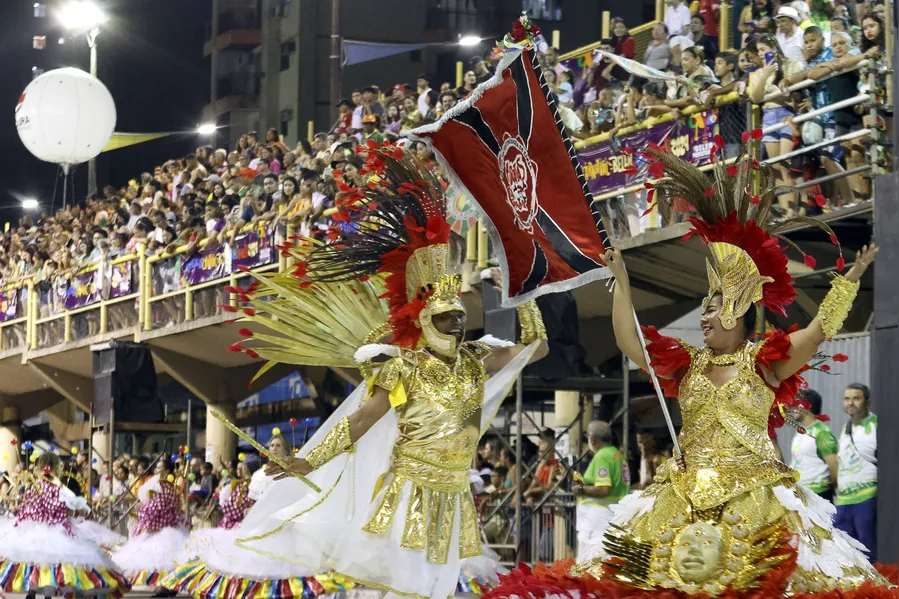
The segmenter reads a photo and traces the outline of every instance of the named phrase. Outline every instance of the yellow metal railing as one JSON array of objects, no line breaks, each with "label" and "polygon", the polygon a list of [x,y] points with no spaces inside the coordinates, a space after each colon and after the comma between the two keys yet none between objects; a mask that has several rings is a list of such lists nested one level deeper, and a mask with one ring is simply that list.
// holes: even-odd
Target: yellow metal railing
[{"label": "yellow metal railing", "polygon": [[[676,118],[673,110],[658,117],[650,117],[642,121],[631,126],[619,128],[614,134],[615,138],[642,130],[648,129],[659,124],[673,121]],[[576,149],[580,149],[603,142],[609,141],[613,136],[610,132],[606,132],[589,138],[575,141],[574,145]],[[735,92],[717,97],[715,102],[716,106],[721,106],[739,101],[739,95]],[[702,112],[706,110],[706,106],[689,106],[680,111],[681,116],[688,116]]]},{"label": "yellow metal railing", "polygon": [[[85,339],[97,341],[99,337],[132,329],[147,331],[155,328],[153,308],[161,302],[175,298],[183,298],[183,321],[194,320],[194,295],[202,290],[219,286],[236,286],[240,279],[248,275],[236,269],[227,269],[223,275],[195,285],[182,284],[180,272],[175,273],[174,288],[160,294],[154,287],[153,272],[164,260],[186,255],[188,248],[183,246],[173,252],[147,257],[142,247],[135,253],[90,265],[68,274],[55,277],[48,285],[33,275],[0,287],[0,352],[44,350]],[[251,271],[258,272],[278,270],[285,273],[293,266],[288,258],[278,253],[277,245],[292,237],[292,227],[288,226],[279,234],[272,230],[271,259]],[[78,296],[78,307],[67,309],[63,288],[69,297]],[[237,295],[231,293],[228,303],[237,308]],[[224,243],[219,250],[224,261],[224,252],[232,250]],[[110,317],[110,309],[118,306],[121,311]],[[120,285],[123,276],[129,277],[127,286]],[[201,242],[196,250],[203,251],[207,244]],[[255,228],[248,226],[242,231],[241,236]]]},{"label": "yellow metal railing", "polygon": [[[166,301],[173,302],[183,297],[183,322],[195,320],[195,295],[201,291],[222,286],[236,287],[240,278],[248,276],[239,270],[229,269],[222,276],[213,278],[198,284],[186,284],[180,278],[180,274],[176,273],[176,279],[171,284],[177,288],[158,293],[154,286],[153,272],[162,261],[187,254],[188,247],[181,247],[170,253],[165,253],[147,258],[145,267],[142,272],[141,285],[141,299],[143,306],[143,315],[142,326],[145,331],[154,330],[153,306]],[[276,270],[284,272],[292,267],[289,259],[281,256],[270,263],[252,269],[253,272],[264,272]],[[227,257],[224,252],[231,252],[230,246],[223,244],[218,250],[223,264]],[[230,293],[228,302],[232,307],[237,308],[237,294]],[[272,231],[274,252],[278,243],[283,243],[284,239],[279,240],[276,231]],[[247,225],[240,233],[241,235],[254,231],[256,227]],[[294,229],[288,225],[286,229],[285,238],[290,240]],[[219,253],[207,254],[208,259],[216,262],[219,258]],[[198,243],[198,250],[202,251],[207,245],[207,239]]]},{"label": "yellow metal railing", "polygon": [[[62,278],[67,290],[73,285],[84,286],[87,295],[95,295],[97,299],[89,299],[82,306],[72,309],[65,308],[65,299],[54,297],[57,290],[56,284],[51,285],[43,302],[38,282],[32,282],[29,292],[28,329],[29,333],[26,344],[27,349],[34,350],[74,341],[73,322],[81,314],[88,320],[88,333],[83,337],[93,337],[111,332],[109,326],[109,307],[139,300],[140,291],[134,270],[140,271],[143,258],[139,253],[124,256],[90,265]],[[121,265],[126,265],[129,279],[129,293],[115,293],[110,285],[114,269]],[[49,327],[58,322],[62,322],[62,338],[54,334],[47,335],[55,341],[51,343],[41,343],[40,331],[42,327]],[[85,284],[83,275],[92,275],[93,279]],[[53,283],[61,282],[57,276]],[[139,312],[137,321],[142,318]]]}]

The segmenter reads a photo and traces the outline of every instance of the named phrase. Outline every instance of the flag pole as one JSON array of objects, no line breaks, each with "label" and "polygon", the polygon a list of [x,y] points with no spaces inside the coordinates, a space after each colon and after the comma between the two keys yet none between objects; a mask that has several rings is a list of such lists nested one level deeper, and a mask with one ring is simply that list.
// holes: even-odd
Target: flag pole
[{"label": "flag pole", "polygon": [[[552,112],[560,134],[567,149],[583,191],[585,199],[591,204],[591,211],[604,248],[608,250],[612,249],[611,241],[602,224],[602,219],[588,186],[575,150],[562,119],[555,101],[544,78],[542,68],[539,63],[536,50],[532,48],[523,50],[528,53],[546,100]],[[672,419],[666,402],[646,348],[646,343],[636,311],[632,307],[636,329],[651,380],[653,384],[672,441],[674,457],[682,458],[682,453]]]}]

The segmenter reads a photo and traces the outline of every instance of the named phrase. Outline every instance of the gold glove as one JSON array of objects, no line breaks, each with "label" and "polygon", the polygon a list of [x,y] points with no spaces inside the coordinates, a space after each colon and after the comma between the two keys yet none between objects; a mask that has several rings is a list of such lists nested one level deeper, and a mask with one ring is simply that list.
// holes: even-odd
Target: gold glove
[{"label": "gold glove", "polygon": [[541,312],[534,299],[518,306],[517,309],[521,330],[521,343],[526,344],[532,343],[538,340],[547,341],[547,333],[543,321]]},{"label": "gold glove", "polygon": [[350,429],[348,418],[343,418],[338,423],[326,436],[319,445],[310,450],[306,457],[306,461],[314,470],[343,453],[352,450],[353,444],[351,440]]},{"label": "gold glove", "polygon": [[818,316],[826,338],[830,339],[840,331],[848,315],[860,286],[859,282],[852,282],[837,274],[831,282],[831,289],[828,293],[819,307]]}]

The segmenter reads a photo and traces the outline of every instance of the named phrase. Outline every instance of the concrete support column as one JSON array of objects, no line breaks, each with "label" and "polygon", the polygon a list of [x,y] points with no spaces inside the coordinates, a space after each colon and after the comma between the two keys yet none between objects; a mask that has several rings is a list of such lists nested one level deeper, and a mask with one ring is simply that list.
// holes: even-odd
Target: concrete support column
[{"label": "concrete support column", "polygon": [[22,430],[19,410],[17,406],[5,406],[0,409],[0,471],[7,473],[14,470],[17,463],[16,453],[20,447],[12,445],[12,440],[21,441]]},{"label": "concrete support column", "polygon": [[109,462],[109,433],[104,431],[95,431],[92,435],[91,442],[93,454],[90,459],[96,458],[99,461],[93,466],[101,474],[107,474],[106,470],[106,466]]},{"label": "concrete support column", "polygon": [[[576,419],[581,406],[580,393],[575,391],[556,390],[554,394],[555,414],[555,425],[557,431],[566,427]],[[591,417],[592,411],[585,410],[583,417],[567,432],[568,438],[567,445],[570,455],[574,456],[578,455],[581,444],[581,440]]]},{"label": "concrete support column", "polygon": [[[555,416],[554,420],[556,431],[560,431],[576,420],[578,420],[566,434],[567,439],[557,441],[557,448],[567,448],[567,452],[573,457],[578,456],[581,444],[580,440],[586,425],[582,418],[577,418],[580,410],[580,395],[579,391],[557,390],[554,394]],[[575,547],[569,546],[570,536],[567,529],[574,524],[566,519],[563,514],[557,512],[554,518],[554,560],[563,560],[574,556]]]},{"label": "concrete support column", "polygon": [[236,410],[234,404],[207,405],[206,430],[206,454],[205,459],[217,467],[220,459],[229,460],[235,458],[237,446],[237,436],[232,432],[220,421],[212,415],[211,410],[215,409],[233,422]]}]

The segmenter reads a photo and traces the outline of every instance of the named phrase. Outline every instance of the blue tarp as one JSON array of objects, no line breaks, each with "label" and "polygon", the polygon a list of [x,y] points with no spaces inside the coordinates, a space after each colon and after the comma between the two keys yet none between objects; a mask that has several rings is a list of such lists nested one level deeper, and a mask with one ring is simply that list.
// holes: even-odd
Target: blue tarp
[{"label": "blue tarp", "polygon": [[345,66],[356,64],[413,51],[420,50],[430,45],[423,43],[417,44],[390,44],[366,42],[351,40],[345,40],[343,44]]}]

